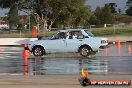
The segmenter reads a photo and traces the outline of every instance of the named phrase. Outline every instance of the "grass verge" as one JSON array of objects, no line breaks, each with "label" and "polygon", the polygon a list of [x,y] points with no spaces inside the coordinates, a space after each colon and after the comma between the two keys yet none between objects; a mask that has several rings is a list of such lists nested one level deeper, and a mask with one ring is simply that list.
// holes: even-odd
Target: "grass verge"
[{"label": "grass verge", "polygon": [[[117,36],[115,35],[119,36],[117,35],[124,36],[132,36],[132,29],[115,29],[117,30],[109,29],[95,29],[90,31],[96,36]],[[18,32],[0,32],[0,38],[31,38],[31,33],[28,31],[20,31],[22,32],[16,31]],[[45,31],[47,32],[40,31],[39,36],[50,37],[54,34],[58,32],[56,31]]]}]

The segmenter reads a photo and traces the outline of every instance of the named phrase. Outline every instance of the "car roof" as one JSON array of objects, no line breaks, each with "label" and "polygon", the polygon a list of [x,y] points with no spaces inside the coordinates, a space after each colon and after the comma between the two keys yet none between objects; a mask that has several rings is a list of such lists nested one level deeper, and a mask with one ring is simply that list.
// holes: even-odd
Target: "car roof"
[{"label": "car roof", "polygon": [[60,32],[67,32],[72,31],[76,31],[87,30],[85,29],[67,29],[63,30],[60,30]]}]

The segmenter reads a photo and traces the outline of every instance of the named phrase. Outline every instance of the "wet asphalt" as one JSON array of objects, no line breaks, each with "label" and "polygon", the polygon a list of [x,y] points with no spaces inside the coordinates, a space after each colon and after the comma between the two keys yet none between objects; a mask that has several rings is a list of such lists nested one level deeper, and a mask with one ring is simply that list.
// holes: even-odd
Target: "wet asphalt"
[{"label": "wet asphalt", "polygon": [[0,47],[0,75],[6,75],[4,74],[13,75],[26,75],[24,74],[33,75],[41,75],[58,74],[67,75],[76,74],[80,74],[82,66],[86,71],[87,69],[89,73],[94,74],[100,74],[105,73],[103,74],[111,73],[130,74],[132,74],[132,52],[127,52],[131,49],[132,51],[132,44],[127,43],[123,43],[122,45],[121,43],[121,47],[117,47],[117,45],[111,45],[107,48],[103,49],[100,49],[98,53],[96,55],[87,57],[87,58],[82,57],[77,54],[72,53],[54,54],[50,54],[43,57],[35,57],[31,54],[28,60],[23,59],[22,52],[23,54],[23,47]]}]

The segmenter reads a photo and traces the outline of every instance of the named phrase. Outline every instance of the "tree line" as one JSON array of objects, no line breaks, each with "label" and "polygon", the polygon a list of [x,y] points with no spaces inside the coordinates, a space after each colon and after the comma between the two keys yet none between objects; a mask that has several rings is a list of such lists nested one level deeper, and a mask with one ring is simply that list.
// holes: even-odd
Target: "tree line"
[{"label": "tree line", "polygon": [[[121,10],[120,9],[116,10],[117,5],[115,4],[117,3],[109,3],[104,5],[106,6],[102,7],[97,7],[95,11],[91,11],[89,7],[85,5],[86,0],[0,0],[0,7],[3,8],[9,8],[8,16],[7,17],[7,21],[9,24],[11,29],[13,29],[13,27],[19,24],[23,25],[24,24],[20,22],[18,11],[22,11],[26,13],[28,17],[28,19],[30,18],[31,25],[36,25],[44,27],[41,29],[50,30],[51,30],[52,27],[67,27],[74,28],[82,26],[84,27],[88,27],[88,25],[93,25],[108,24],[113,23],[113,19],[116,17],[115,14],[121,14]],[[132,0],[128,0],[126,3],[127,8],[126,13],[127,15],[132,16]],[[28,22],[27,23],[28,25]]]}]

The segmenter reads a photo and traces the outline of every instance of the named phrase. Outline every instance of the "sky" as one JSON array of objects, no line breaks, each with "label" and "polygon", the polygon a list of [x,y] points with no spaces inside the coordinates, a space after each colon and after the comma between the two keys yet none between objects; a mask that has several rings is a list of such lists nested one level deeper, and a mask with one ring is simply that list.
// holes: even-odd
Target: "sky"
[{"label": "sky", "polygon": [[[128,0],[88,0],[86,3],[86,5],[90,5],[92,10],[95,10],[97,6],[101,6],[101,7],[105,5],[107,3],[116,3],[119,9],[120,8],[122,10],[125,10],[126,1]],[[7,16],[4,14],[8,12],[8,10],[6,9],[2,9],[4,10],[0,9],[0,16]],[[122,11],[124,12],[126,11]]]},{"label": "sky", "polygon": [[101,7],[105,5],[107,3],[116,3],[117,4],[117,8],[120,8],[121,10],[125,10],[126,2],[128,0],[89,0],[85,3],[89,5],[90,5],[92,10],[95,10],[97,6],[101,6]]}]

